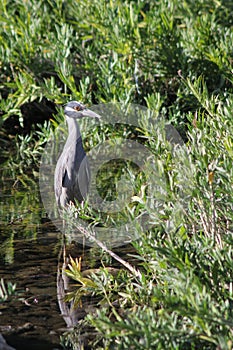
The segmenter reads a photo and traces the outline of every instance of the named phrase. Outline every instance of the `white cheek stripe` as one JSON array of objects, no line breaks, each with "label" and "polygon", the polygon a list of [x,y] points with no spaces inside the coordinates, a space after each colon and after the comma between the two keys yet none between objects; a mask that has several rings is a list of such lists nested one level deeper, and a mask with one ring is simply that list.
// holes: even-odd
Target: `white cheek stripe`
[{"label": "white cheek stripe", "polygon": [[75,108],[73,108],[66,106],[65,109],[65,111],[72,112],[76,111],[73,109]]}]

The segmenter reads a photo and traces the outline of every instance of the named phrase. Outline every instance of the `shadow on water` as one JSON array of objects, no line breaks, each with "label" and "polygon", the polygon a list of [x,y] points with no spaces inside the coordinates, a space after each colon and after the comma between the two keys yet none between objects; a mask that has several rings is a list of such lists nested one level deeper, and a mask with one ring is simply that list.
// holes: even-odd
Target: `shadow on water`
[{"label": "shadow on water", "polygon": [[[84,248],[80,243],[72,242],[66,245],[62,235],[48,218],[41,202],[37,183],[32,180],[27,188],[19,183],[14,184],[9,178],[1,180],[0,194],[0,277],[6,282],[16,283],[16,294],[8,297],[6,301],[0,302],[0,332],[4,337],[9,345],[18,350],[35,349],[51,350],[60,349],[71,349],[63,346],[65,337],[83,318],[87,314],[95,309],[98,300],[86,296],[82,302],[82,306],[76,309],[72,308],[72,302],[64,303],[64,296],[70,288],[70,282],[64,271],[67,267],[67,256],[82,257],[82,270],[101,266],[93,246]],[[81,334],[75,333],[75,349],[90,349],[86,344],[96,336],[91,329],[87,338]],[[121,247],[120,255],[124,256],[128,253],[127,247]],[[113,261],[113,267],[118,264]]]}]

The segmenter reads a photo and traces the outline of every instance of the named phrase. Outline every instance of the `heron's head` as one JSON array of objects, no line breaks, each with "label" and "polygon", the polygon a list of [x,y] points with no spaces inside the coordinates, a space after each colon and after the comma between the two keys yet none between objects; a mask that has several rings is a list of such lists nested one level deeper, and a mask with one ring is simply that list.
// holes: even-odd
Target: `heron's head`
[{"label": "heron's head", "polygon": [[86,107],[86,106],[79,102],[75,101],[70,101],[65,105],[64,110],[65,115],[68,117],[76,119],[86,117],[91,117],[99,119],[101,118],[100,115],[97,114]]}]

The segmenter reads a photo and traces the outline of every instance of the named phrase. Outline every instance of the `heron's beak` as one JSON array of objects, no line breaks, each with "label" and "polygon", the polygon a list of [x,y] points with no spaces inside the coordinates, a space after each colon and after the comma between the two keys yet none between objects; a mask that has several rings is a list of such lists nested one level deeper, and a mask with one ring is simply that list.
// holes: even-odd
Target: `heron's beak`
[{"label": "heron's beak", "polygon": [[94,118],[101,119],[101,116],[94,112],[89,109],[85,109],[79,112],[82,118],[83,117],[90,117]]}]

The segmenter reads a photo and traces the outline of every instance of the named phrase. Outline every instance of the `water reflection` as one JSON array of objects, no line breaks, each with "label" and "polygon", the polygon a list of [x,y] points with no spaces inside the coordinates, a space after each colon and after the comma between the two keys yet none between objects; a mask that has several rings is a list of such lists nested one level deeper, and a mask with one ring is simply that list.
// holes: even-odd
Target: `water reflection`
[{"label": "water reflection", "polygon": [[58,255],[61,247],[60,234],[47,218],[40,199],[37,182],[32,180],[27,187],[23,186],[21,182],[14,183],[11,179],[5,179],[1,180],[0,203],[0,263],[0,278],[17,284],[17,295],[9,298],[6,302],[0,304],[0,332],[11,346],[21,349],[61,349],[60,342],[60,337],[66,328],[66,324],[60,314],[57,299],[57,284],[56,286]]},{"label": "water reflection", "polygon": [[62,247],[60,256],[60,260],[58,264],[57,275],[57,297],[60,310],[63,318],[66,323],[67,327],[71,328],[75,326],[79,320],[85,316],[83,312],[82,308],[74,308],[72,303],[68,303],[64,301],[66,293],[66,292],[70,290],[70,281],[68,277],[65,272],[68,266],[69,260],[66,253],[66,247],[65,242],[64,242]]},{"label": "water reflection", "polygon": [[9,179],[7,180],[1,181],[0,204],[1,221],[0,230],[0,257],[7,263],[14,263],[14,242],[21,239],[36,239],[41,221],[42,213],[41,201],[38,195],[38,184],[32,180],[27,188],[23,187],[20,182],[15,182]]}]

